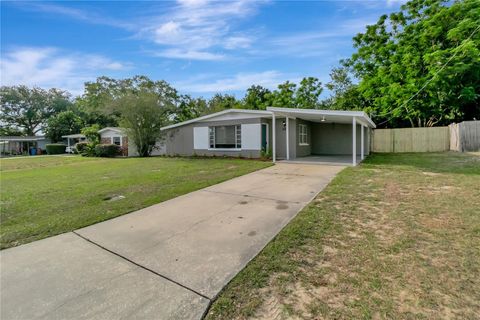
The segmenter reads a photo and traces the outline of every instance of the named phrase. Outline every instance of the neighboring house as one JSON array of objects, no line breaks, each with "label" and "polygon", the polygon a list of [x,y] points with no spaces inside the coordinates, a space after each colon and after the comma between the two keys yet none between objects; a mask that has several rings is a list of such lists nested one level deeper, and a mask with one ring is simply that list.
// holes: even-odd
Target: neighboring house
[{"label": "neighboring house", "polygon": [[[166,134],[166,154],[188,156],[196,155],[217,156],[233,156],[255,158],[261,157],[263,152],[270,152],[274,163],[277,159],[294,160],[301,160],[311,156],[334,156],[338,159],[345,159],[355,165],[369,153],[371,130],[376,126],[364,111],[342,111],[287,108],[267,108],[267,111],[235,109],[230,109],[161,128]],[[317,157],[320,162],[322,157]]]},{"label": "neighboring house", "polygon": [[69,135],[65,135],[61,137],[65,140],[66,140],[67,148],[67,152],[70,153],[72,152],[71,149],[76,143],[81,142],[85,142],[86,140],[86,139],[85,135],[81,134],[71,134]]},{"label": "neighboring house", "polygon": [[123,128],[115,127],[107,127],[97,131],[100,135],[100,143],[105,144],[114,144],[122,147],[122,155],[127,156],[133,154],[129,147],[128,138]]},{"label": "neighboring house", "polygon": [[[114,144],[118,145],[122,147],[122,151],[124,156],[138,156],[134,142],[130,142],[124,128],[116,127],[107,127],[98,131],[100,138],[100,143],[105,144]],[[68,135],[62,136],[62,138],[67,139],[67,151],[76,144],[74,143],[86,141],[86,137],[81,134],[72,134]],[[165,154],[165,143],[158,142],[152,152],[152,155],[161,155]]]},{"label": "neighboring house", "polygon": [[25,155],[30,154],[31,148],[35,148],[35,153],[40,154],[46,150],[46,144],[48,144],[52,141],[44,136],[0,136],[0,153],[3,155]]}]

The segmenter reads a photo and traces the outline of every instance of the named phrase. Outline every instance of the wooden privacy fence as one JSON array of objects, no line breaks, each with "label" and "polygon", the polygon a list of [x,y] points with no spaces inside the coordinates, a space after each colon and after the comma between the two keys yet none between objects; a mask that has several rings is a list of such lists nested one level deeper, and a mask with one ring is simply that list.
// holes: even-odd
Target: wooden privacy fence
[{"label": "wooden privacy fence", "polygon": [[382,129],[375,129],[373,132],[372,147],[371,145],[372,152],[386,153],[389,152],[397,153],[404,152],[438,152],[450,150],[450,138],[449,127],[423,127],[421,128]]},{"label": "wooden privacy fence", "polygon": [[480,121],[466,121],[457,124],[455,123],[449,125],[450,131],[450,150],[458,151],[462,152],[469,151],[480,151]]},{"label": "wooden privacy fence", "polygon": [[463,152],[468,151],[480,151],[480,121],[465,121],[457,124],[455,122],[447,127],[432,127],[412,128],[390,129],[374,129],[371,141],[371,151],[382,153],[391,152],[395,153],[408,152],[438,152],[451,150]]}]

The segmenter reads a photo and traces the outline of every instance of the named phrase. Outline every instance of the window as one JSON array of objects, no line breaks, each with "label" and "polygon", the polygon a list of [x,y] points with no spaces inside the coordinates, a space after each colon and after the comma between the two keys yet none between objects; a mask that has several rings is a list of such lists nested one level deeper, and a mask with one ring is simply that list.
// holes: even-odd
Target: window
[{"label": "window", "polygon": [[116,145],[121,145],[121,138],[117,136],[116,137],[112,137],[112,143]]},{"label": "window", "polygon": [[209,127],[209,144],[210,148],[215,149],[241,149],[241,125],[233,125],[231,126],[221,126]]},{"label": "window", "polygon": [[308,145],[308,129],[307,125],[303,124],[299,124],[299,145]]}]

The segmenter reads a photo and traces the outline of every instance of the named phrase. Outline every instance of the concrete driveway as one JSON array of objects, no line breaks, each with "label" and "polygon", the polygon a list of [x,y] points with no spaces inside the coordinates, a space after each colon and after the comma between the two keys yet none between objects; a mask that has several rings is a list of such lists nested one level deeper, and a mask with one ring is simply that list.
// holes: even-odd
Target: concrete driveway
[{"label": "concrete driveway", "polygon": [[343,167],[339,166],[285,163],[242,176],[99,224],[1,252],[1,319],[201,319],[210,303],[227,283],[309,202],[320,192]]}]

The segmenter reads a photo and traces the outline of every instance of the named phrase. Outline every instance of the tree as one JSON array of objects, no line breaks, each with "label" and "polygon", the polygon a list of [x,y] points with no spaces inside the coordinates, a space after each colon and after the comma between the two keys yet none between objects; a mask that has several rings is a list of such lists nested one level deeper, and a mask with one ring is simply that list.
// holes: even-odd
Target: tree
[{"label": "tree", "polygon": [[323,101],[322,108],[341,110],[366,110],[367,106],[358,89],[358,85],[354,84],[350,76],[348,69],[344,67],[336,67],[338,68],[333,68],[330,74],[331,81],[324,86],[331,92],[331,96]]},{"label": "tree", "polygon": [[247,109],[260,110],[265,110],[269,105],[269,95],[272,95],[270,90],[259,85],[253,85],[247,89],[246,94],[243,100],[243,107]]},{"label": "tree", "polygon": [[141,90],[137,92],[130,92],[117,98],[112,100],[112,108],[118,111],[121,116],[120,123],[126,130],[130,142],[133,142],[139,155],[143,157],[150,156],[157,141],[163,137],[160,128],[168,124],[170,115],[176,107],[168,97],[159,95],[153,92],[146,90]]},{"label": "tree", "polygon": [[296,107],[301,108],[309,109],[313,109],[318,108],[320,102],[319,99],[321,94],[323,90],[322,85],[318,78],[312,77],[306,77],[301,80],[300,85],[296,93]]},{"label": "tree", "polygon": [[23,134],[23,133],[20,129],[13,127],[6,126],[0,125],[0,136],[22,136]]},{"label": "tree", "polygon": [[65,91],[54,89],[45,90],[37,87],[31,88],[22,85],[13,87],[3,86],[0,89],[1,111],[0,120],[5,127],[22,131],[26,135],[34,135],[44,128],[48,119],[58,113],[65,110],[71,105],[70,94]]},{"label": "tree", "polygon": [[233,95],[225,94],[224,95],[217,93],[208,101],[208,110],[207,114],[213,113],[221,111],[228,109],[237,108],[241,108],[241,104]]},{"label": "tree", "polygon": [[296,84],[287,81],[279,85],[278,86],[278,90],[274,90],[268,97],[273,107],[285,107],[290,108],[288,107],[295,108],[296,106],[296,100],[295,96],[296,90]]},{"label": "tree", "polygon": [[65,111],[60,113],[59,113],[47,120],[47,125],[45,129],[45,135],[49,138],[54,142],[62,141],[62,136],[65,135],[79,133],[84,125],[82,119],[72,111]]},{"label": "tree", "polygon": [[203,98],[199,98],[195,99],[188,95],[181,95],[178,100],[176,108],[174,114],[174,122],[181,122],[195,118],[200,116],[207,108],[207,102]]},{"label": "tree", "polygon": [[351,68],[355,77],[359,79],[358,90],[362,98],[368,103],[370,110],[377,114],[377,121],[392,126],[431,126],[480,117],[480,29],[480,1],[476,0],[449,1],[445,0],[412,0],[402,6],[400,12],[381,16],[377,23],[368,27],[365,33],[358,34],[354,39],[355,53],[342,64],[347,67]]},{"label": "tree", "polygon": [[314,109],[319,107],[320,103],[320,96],[323,90],[321,82],[316,77],[304,77],[297,88],[297,84],[287,81],[279,85],[278,84],[278,89],[266,95],[266,99],[269,105],[274,107],[297,108],[309,108]]},{"label": "tree", "polygon": [[76,101],[79,109],[85,116],[86,123],[98,123],[104,126],[114,126],[118,125],[121,116],[118,110],[112,108],[111,101],[120,99],[124,96],[134,93],[149,92],[156,95],[161,99],[173,104],[176,103],[179,97],[177,91],[166,82],[162,80],[158,81],[154,81],[145,76],[138,75],[131,78],[123,79],[115,79],[104,76],[97,78],[95,82],[86,82],[84,94]]}]

